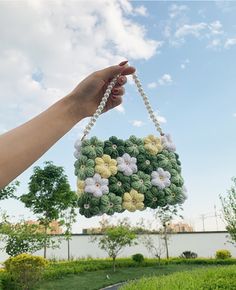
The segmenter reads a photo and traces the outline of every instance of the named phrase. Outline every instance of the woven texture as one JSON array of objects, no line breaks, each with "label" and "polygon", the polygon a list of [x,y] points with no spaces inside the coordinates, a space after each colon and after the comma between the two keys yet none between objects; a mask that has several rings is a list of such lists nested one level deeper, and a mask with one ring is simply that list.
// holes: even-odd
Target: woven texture
[{"label": "woven texture", "polygon": [[170,205],[182,204],[186,198],[183,179],[181,175],[181,164],[178,156],[175,152],[175,147],[169,135],[158,137],[150,135],[144,138],[139,138],[132,136],[126,140],[121,140],[114,136],[110,137],[109,140],[101,141],[96,137],[92,137],[84,140],[80,143],[76,144],[76,161],[74,165],[77,178],[77,193],[79,197],[78,204],[81,214],[88,218],[98,215],[105,214],[112,215],[117,212],[143,210],[148,207],[153,209]]}]

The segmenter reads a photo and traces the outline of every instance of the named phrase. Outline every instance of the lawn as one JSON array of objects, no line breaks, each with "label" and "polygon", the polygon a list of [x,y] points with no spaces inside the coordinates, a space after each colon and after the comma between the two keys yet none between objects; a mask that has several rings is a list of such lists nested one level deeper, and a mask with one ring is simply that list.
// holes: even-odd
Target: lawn
[{"label": "lawn", "polygon": [[[94,290],[99,289],[106,286],[120,282],[129,280],[138,279],[144,276],[157,276],[171,274],[175,272],[185,271],[189,270],[198,269],[203,267],[203,265],[187,265],[181,264],[177,265],[171,264],[170,265],[166,265],[147,267],[140,267],[120,268],[114,273],[110,269],[79,273],[80,274],[74,275],[68,275],[60,279],[50,281],[46,281],[41,283],[37,290],[60,290],[64,289],[77,290]],[[206,266],[209,267],[215,267],[213,266]],[[108,274],[109,278],[106,278]]]}]

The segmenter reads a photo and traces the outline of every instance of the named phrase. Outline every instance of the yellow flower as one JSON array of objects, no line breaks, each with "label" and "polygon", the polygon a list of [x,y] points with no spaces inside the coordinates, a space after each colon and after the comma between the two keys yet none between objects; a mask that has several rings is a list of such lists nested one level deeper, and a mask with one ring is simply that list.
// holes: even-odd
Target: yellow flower
[{"label": "yellow flower", "polygon": [[153,135],[149,135],[145,138],[144,139],[144,146],[147,151],[152,155],[156,155],[158,152],[162,151],[163,147],[162,148],[161,140]]},{"label": "yellow flower", "polygon": [[80,197],[84,192],[85,184],[86,183],[82,180],[77,179],[77,195]]},{"label": "yellow flower", "polygon": [[112,175],[115,175],[117,172],[117,162],[116,160],[111,158],[109,155],[105,154],[101,157],[102,158],[98,157],[95,160],[96,165],[95,167],[95,171],[100,174],[103,178],[108,178]]},{"label": "yellow flower", "polygon": [[133,189],[132,188],[130,192],[125,192],[123,198],[123,205],[122,203],[123,208],[128,210],[129,211],[133,212],[136,210],[142,210],[144,207],[144,202],[143,204],[144,199],[144,195],[137,192],[137,191]]}]

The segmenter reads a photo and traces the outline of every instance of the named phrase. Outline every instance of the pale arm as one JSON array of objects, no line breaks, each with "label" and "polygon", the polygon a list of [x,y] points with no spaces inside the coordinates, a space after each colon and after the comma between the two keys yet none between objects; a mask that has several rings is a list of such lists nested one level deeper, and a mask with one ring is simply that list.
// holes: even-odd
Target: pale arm
[{"label": "pale arm", "polygon": [[[3,188],[31,165],[39,158],[54,144],[72,128],[78,122],[85,117],[90,116],[94,113],[101,99],[106,88],[106,84],[112,77],[121,72],[125,75],[132,73],[136,70],[131,67],[112,66],[103,70],[98,71],[92,74],[85,79],[67,96],[61,99],[45,111],[29,121],[14,129],[0,136],[0,189]],[[122,86],[126,81],[126,77],[124,76],[118,79],[119,82],[113,90],[113,97],[110,98],[106,108],[106,111],[120,104],[122,100],[121,97],[124,93],[124,89]]]}]

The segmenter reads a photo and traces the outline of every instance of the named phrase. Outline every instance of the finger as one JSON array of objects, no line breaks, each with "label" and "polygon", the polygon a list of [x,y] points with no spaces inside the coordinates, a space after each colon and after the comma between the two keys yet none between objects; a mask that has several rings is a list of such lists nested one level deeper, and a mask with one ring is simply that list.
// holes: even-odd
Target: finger
[{"label": "finger", "polygon": [[123,75],[129,75],[135,72],[136,70],[136,68],[132,66],[125,66],[121,73]]},{"label": "finger", "polygon": [[118,84],[123,85],[127,82],[127,77],[122,75],[122,76],[119,77],[117,81]]},{"label": "finger", "polygon": [[112,89],[112,93],[116,95],[124,95],[125,91],[125,88],[120,86],[119,87],[115,87]]},{"label": "finger", "polygon": [[97,72],[95,73],[100,75],[102,79],[107,80],[105,79],[110,79],[123,72],[126,68],[124,66],[114,65],[116,66],[111,66],[107,68],[101,70],[95,71]]},{"label": "finger", "polygon": [[115,107],[119,106],[122,102],[122,97],[123,96],[119,95],[114,96],[113,94],[113,96],[109,98],[107,103],[106,106],[105,111],[107,111]]}]

